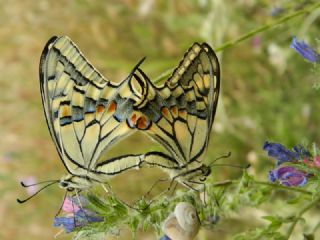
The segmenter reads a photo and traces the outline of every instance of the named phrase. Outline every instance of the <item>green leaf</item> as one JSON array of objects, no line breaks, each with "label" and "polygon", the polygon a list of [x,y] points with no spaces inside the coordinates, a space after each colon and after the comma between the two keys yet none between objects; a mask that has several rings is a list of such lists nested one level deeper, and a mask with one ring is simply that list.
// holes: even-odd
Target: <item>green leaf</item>
[{"label": "green leaf", "polygon": [[276,230],[280,228],[283,222],[282,223],[282,219],[276,216],[266,216],[262,217],[262,218],[271,222],[270,223],[268,226],[268,229],[272,230]]}]

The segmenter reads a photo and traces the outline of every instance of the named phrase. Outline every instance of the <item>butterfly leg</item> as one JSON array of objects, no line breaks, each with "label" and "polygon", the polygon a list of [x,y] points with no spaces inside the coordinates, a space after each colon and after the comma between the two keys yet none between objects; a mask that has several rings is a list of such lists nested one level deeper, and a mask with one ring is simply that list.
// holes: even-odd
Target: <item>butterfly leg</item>
[{"label": "butterfly leg", "polygon": [[183,184],[194,191],[195,191],[199,193],[200,193],[200,190],[195,188],[188,183],[187,182],[183,182]]},{"label": "butterfly leg", "polygon": [[[89,220],[85,210],[82,205],[79,195],[79,194],[81,190],[79,191],[76,190],[75,192],[79,205],[79,206],[83,213],[88,223],[89,223]],[[76,227],[76,223],[75,221],[75,225]],[[74,215],[75,217],[75,214]]]},{"label": "butterfly leg", "polygon": [[202,185],[203,187],[203,191],[197,190],[195,191],[199,192],[199,194],[203,193],[203,201],[205,206],[207,205],[207,201],[206,197],[207,195],[206,188],[206,184],[204,182],[200,182],[192,180],[187,181],[194,184]]},{"label": "butterfly leg", "polygon": [[64,232],[64,229],[61,229],[59,232],[54,235],[54,239],[57,239],[59,236],[60,235]]},{"label": "butterfly leg", "polygon": [[73,200],[73,197],[71,197],[71,202],[73,210],[73,219],[74,227],[76,228],[77,227],[76,220],[76,215],[74,214],[76,214]]},{"label": "butterfly leg", "polygon": [[[171,196],[173,196],[177,188],[178,184],[178,182],[174,182],[173,187],[171,192]],[[170,188],[169,191],[171,190]]]},{"label": "butterfly leg", "polygon": [[104,183],[101,183],[101,186],[106,193],[109,194],[111,192],[105,187]]},{"label": "butterfly leg", "polygon": [[67,196],[67,190],[64,195],[62,203],[59,208],[56,214],[55,215],[56,218],[60,213],[62,209]]},{"label": "butterfly leg", "polygon": [[150,196],[150,194],[155,187],[157,185],[161,182],[167,181],[170,179],[166,178],[164,179],[159,179],[155,182],[153,184],[151,187],[144,195],[145,199],[149,194]]},{"label": "butterfly leg", "polygon": [[106,193],[109,194],[114,195],[112,189],[111,185],[106,182],[102,183],[101,182],[101,186]]}]

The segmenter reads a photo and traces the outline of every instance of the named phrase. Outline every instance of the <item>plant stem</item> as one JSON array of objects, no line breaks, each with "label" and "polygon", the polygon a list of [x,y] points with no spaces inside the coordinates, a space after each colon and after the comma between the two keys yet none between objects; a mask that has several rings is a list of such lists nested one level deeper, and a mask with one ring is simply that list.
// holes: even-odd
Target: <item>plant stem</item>
[{"label": "plant stem", "polygon": [[304,207],[295,218],[295,219],[290,226],[287,232],[286,238],[289,239],[297,223],[301,218],[305,212],[306,212],[313,207],[317,205],[320,201],[320,197],[317,198],[313,201]]},{"label": "plant stem", "polygon": [[281,185],[268,182],[260,181],[255,181],[252,183],[259,185],[265,185],[270,187],[279,189],[288,191],[292,191],[302,193],[308,195],[312,195],[312,192],[305,190],[301,188],[295,187],[288,187]]},{"label": "plant stem", "polygon": [[[258,185],[262,185],[269,186],[269,187],[283,190],[297,192],[308,195],[312,195],[312,192],[299,188],[295,187],[288,187],[277,184],[272,183],[268,182],[260,181],[251,181],[251,183]],[[228,180],[224,181],[212,184],[211,186],[214,187],[226,186],[230,185],[237,184],[241,181],[239,180]]]},{"label": "plant stem", "polygon": [[273,27],[283,23],[289,20],[301,15],[312,11],[320,7],[320,3],[317,3],[308,8],[303,9],[290,14],[283,17],[279,19],[272,22],[266,24],[260,27],[245,34],[234,40],[232,40],[215,49],[216,52],[218,52],[225,49],[230,47],[238,43],[251,37],[256,34],[267,30]]},{"label": "plant stem", "polygon": [[[297,11],[296,11],[281,18],[272,22],[266,24],[243,35],[236,39],[227,42],[221,46],[215,49],[215,53],[226,49],[233,46],[238,43],[243,41],[257,34],[258,33],[265,31],[273,27],[288,21],[294,18],[304,14],[312,11],[320,7],[320,3],[317,3],[313,5],[304,9]],[[174,69],[169,69],[164,72],[152,82],[157,83],[158,83],[165,79],[166,78],[168,78],[173,70]]]}]

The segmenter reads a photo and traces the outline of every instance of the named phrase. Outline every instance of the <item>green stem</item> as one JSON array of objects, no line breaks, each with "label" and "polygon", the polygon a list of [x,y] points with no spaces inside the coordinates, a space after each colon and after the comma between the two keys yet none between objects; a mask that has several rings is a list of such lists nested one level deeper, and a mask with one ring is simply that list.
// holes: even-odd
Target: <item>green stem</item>
[{"label": "green stem", "polygon": [[317,198],[313,201],[304,207],[295,218],[295,219],[290,226],[287,232],[286,238],[289,239],[297,223],[302,217],[304,213],[305,213],[312,208],[317,205],[320,201],[320,197]]},{"label": "green stem", "polygon": [[[273,27],[288,21],[294,18],[304,14],[312,11],[320,7],[320,3],[317,3],[313,5],[304,9],[297,11],[296,11],[281,18],[272,22],[266,24],[243,35],[238,38],[234,40],[232,40],[215,49],[215,53],[226,49],[233,46],[238,43],[243,41],[257,34],[258,33],[265,31]],[[157,83],[158,83],[165,79],[169,77],[173,69],[168,69],[170,70],[167,70],[158,77],[152,82]]]},{"label": "green stem", "polygon": [[317,3],[308,8],[303,9],[290,14],[283,17],[270,23],[268,23],[260,27],[245,34],[234,40],[232,40],[215,49],[216,52],[218,52],[225,49],[230,47],[259,33],[267,30],[275,26],[276,26],[303,14],[310,12],[320,7],[320,3]]},{"label": "green stem", "polygon": [[[289,191],[297,192],[308,195],[312,195],[312,192],[300,188],[294,187],[288,187],[277,184],[272,183],[268,182],[260,181],[252,181],[251,183],[258,185],[263,185],[268,186],[272,188],[284,190]],[[228,180],[224,181],[212,184],[211,186],[215,187],[226,186],[230,185],[237,184],[241,181],[239,180]]]},{"label": "green stem", "polygon": [[281,185],[268,182],[260,181],[255,181],[252,183],[259,185],[263,185],[278,189],[289,191],[297,192],[302,193],[308,195],[312,195],[313,193],[309,191],[305,190],[301,188],[295,187],[288,187]]}]

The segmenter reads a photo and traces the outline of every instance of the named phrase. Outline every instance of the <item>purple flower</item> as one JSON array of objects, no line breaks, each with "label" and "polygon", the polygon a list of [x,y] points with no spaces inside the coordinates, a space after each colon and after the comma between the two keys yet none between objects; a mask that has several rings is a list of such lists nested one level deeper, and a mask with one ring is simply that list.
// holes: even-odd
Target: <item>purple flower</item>
[{"label": "purple flower", "polygon": [[54,222],[53,226],[56,227],[58,227],[63,226],[65,230],[66,233],[68,233],[72,232],[75,228],[76,227],[75,223],[75,219],[72,215],[71,217],[56,217],[54,218]]},{"label": "purple flower", "polygon": [[261,38],[262,37],[256,36],[252,38],[251,43],[253,48],[257,48],[261,46]]},{"label": "purple flower", "polygon": [[270,15],[274,17],[280,15],[284,12],[284,9],[279,7],[273,7],[270,12]]},{"label": "purple flower", "polygon": [[298,170],[295,168],[291,166],[283,166],[285,167],[280,167],[273,170],[269,172],[269,180],[272,182],[279,181],[281,185],[288,186],[288,187],[293,186],[304,186],[307,182],[307,174],[303,172]]},{"label": "purple flower", "polygon": [[81,227],[85,226],[90,223],[103,221],[103,218],[96,216],[93,212],[85,210],[80,209],[78,212],[69,216],[63,217],[55,217],[54,220],[54,227],[56,227],[63,226],[64,228],[66,233],[70,233],[71,232],[77,227]]},{"label": "purple flower", "polygon": [[160,240],[172,240],[166,235],[165,235],[161,237]]},{"label": "purple flower", "polygon": [[276,165],[277,166],[281,165],[284,162],[290,162],[290,161],[299,159],[300,157],[299,153],[295,151],[291,151],[285,147],[281,144],[277,143],[270,143],[267,141],[266,141],[263,146],[263,150],[267,151],[268,155],[269,156],[274,158],[277,160]]},{"label": "purple flower", "polygon": [[[53,226],[58,227],[63,226],[65,230],[66,234],[72,232],[75,228],[80,227],[82,227],[94,222],[99,222],[103,221],[103,218],[96,215],[96,213],[86,209],[82,209],[78,203],[79,202],[75,199],[71,198],[66,198],[63,204],[62,208],[66,216],[60,217],[55,217]],[[80,199],[81,203],[85,202],[85,200],[82,196]]]},{"label": "purple flower", "polygon": [[312,48],[306,44],[303,40],[300,42],[297,41],[296,37],[293,37],[292,42],[290,46],[292,48],[297,52],[304,58],[311,62],[320,62],[320,54],[317,52]]}]

